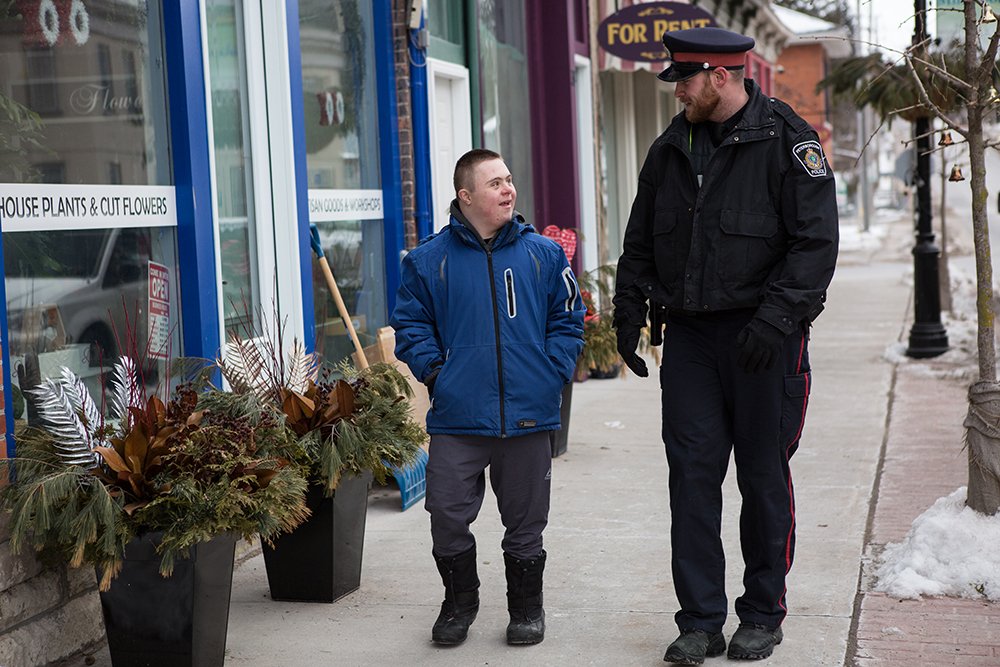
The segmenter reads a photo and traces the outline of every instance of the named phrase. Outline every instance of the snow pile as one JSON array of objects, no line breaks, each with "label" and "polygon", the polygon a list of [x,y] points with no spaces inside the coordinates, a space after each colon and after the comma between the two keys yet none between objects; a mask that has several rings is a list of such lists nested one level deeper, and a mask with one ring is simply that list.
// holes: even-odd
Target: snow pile
[{"label": "snow pile", "polygon": [[876,251],[880,249],[888,231],[886,225],[872,225],[868,231],[861,230],[856,224],[841,224],[839,230],[840,234],[839,241],[839,249],[842,253],[857,251]]},{"label": "snow pile", "polygon": [[914,521],[903,543],[886,545],[875,574],[878,581],[874,589],[899,598],[914,598],[924,595],[946,595],[973,598],[984,596],[994,601],[1000,601],[1000,530],[1000,515],[984,516],[966,506],[966,487],[961,487],[949,496],[940,499]]},{"label": "snow pile", "polygon": [[[978,376],[976,289],[975,275],[951,263],[950,273],[952,312],[941,312],[941,321],[947,333],[949,348],[947,352],[931,359],[911,359],[904,354],[909,345],[907,340],[899,341],[888,345],[883,353],[883,359],[915,374],[972,381]],[[908,278],[912,284],[912,271]],[[1000,295],[1000,287],[995,287]]]}]

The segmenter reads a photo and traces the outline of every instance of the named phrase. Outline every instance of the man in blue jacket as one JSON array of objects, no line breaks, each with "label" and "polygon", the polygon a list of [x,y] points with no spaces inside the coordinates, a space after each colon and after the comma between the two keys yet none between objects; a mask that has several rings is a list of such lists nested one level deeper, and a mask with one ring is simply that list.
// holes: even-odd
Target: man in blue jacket
[{"label": "man in blue jacket", "polygon": [[402,278],[391,323],[396,332],[396,354],[429,389],[432,404],[426,419],[430,442],[425,508],[430,512],[433,554],[445,588],[445,599],[431,633],[434,643],[458,644],[465,640],[479,608],[476,541],[468,526],[476,519],[484,498],[486,466],[506,531],[502,540],[507,582],[509,644],[535,644],[543,640],[542,575],[546,557],[541,537],[548,517],[551,479],[550,431],[559,429],[561,390],[572,377],[582,343],[584,307],[575,278],[560,245],[538,234],[515,210],[516,192],[510,172],[499,154],[478,148],[463,155],[456,164],[450,224],[409,253],[402,262]]}]

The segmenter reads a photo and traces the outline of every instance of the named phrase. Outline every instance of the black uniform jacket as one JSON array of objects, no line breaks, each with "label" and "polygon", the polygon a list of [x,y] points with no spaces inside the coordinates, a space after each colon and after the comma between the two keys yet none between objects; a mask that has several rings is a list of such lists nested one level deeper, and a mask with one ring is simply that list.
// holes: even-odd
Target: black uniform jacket
[{"label": "black uniform jacket", "polygon": [[692,127],[681,112],[651,147],[639,175],[638,192],[631,210],[617,272],[614,318],[616,325],[644,326],[648,300],[675,310],[704,312],[756,308],[756,316],[787,333],[818,315],[835,267],[839,237],[834,178],[814,130],[785,103],[764,95],[753,80],[744,81],[750,97],[742,118],[712,154],[699,185],[691,160]]}]

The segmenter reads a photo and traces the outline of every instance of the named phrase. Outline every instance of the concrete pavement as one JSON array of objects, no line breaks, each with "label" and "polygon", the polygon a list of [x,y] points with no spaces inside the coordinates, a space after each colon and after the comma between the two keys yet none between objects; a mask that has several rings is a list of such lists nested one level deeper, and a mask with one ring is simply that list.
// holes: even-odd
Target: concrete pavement
[{"label": "concrete pavement", "polygon": [[[657,665],[676,632],[673,617],[676,605],[669,569],[667,470],[660,434],[658,380],[629,377],[623,380],[592,380],[574,386],[569,452],[553,461],[553,502],[546,542],[549,558],[546,573],[547,635],[542,645],[512,648],[503,643],[506,620],[500,522],[491,495],[474,527],[479,545],[482,608],[465,645],[449,649],[435,647],[428,638],[443,592],[432,560],[428,517],[420,505],[400,513],[398,491],[376,488],[370,497],[361,589],[331,605],[271,602],[261,556],[251,556],[236,569],[229,624],[227,664],[282,666],[400,664],[424,665]],[[870,510],[886,434],[889,399],[893,388],[894,366],[882,359],[886,346],[899,339],[910,299],[905,260],[880,262],[877,247],[845,252],[830,292],[828,307],[813,330],[811,354],[815,382],[801,446],[792,461],[798,513],[797,556],[790,576],[785,640],[765,665],[790,667],[840,665],[852,659],[858,645],[852,627]],[[742,566],[737,539],[739,496],[733,472],[727,481],[723,539],[729,556],[728,589],[731,601],[739,594]],[[110,665],[105,648],[93,655],[96,666]],[[735,616],[726,626],[727,637],[736,628]],[[705,664],[727,664],[723,656]]]}]

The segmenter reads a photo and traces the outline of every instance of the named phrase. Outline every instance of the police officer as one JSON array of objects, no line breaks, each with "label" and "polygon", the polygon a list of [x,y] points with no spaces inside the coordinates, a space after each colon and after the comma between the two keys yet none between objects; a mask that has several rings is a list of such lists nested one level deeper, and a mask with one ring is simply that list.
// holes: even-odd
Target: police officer
[{"label": "police officer", "polygon": [[684,108],[650,148],[641,172],[618,266],[614,317],[619,351],[628,367],[640,377],[649,374],[636,349],[648,313],[656,331],[665,323],[661,370],[663,437],[668,461],[671,516],[672,572],[680,609],[674,617],[681,634],[668,648],[663,660],[692,665],[727,651],[723,628],[727,614],[724,555],[720,535],[723,481],[733,452],[742,500],[740,535],[744,564],[743,593],[734,602],[740,625],[728,644],[729,659],[765,659],[782,640],[781,624],[786,615],[785,580],[794,552],[795,509],[789,463],[799,441],[812,381],[807,346],[810,323],[820,312],[836,263],[838,230],[834,179],[816,132],[785,103],[765,95],[754,81],[744,78],[746,56],[754,40],[716,27],[667,32],[662,39],[672,60],[659,79],[676,84],[675,95]]}]

